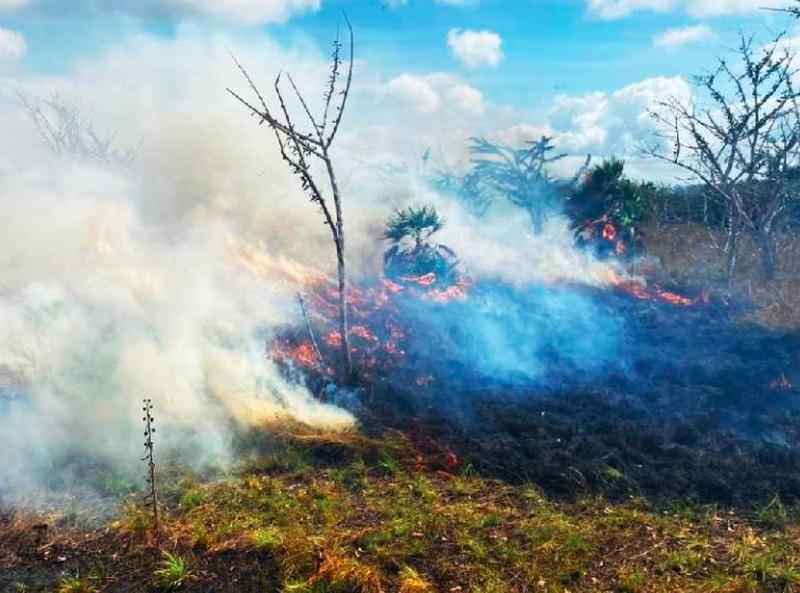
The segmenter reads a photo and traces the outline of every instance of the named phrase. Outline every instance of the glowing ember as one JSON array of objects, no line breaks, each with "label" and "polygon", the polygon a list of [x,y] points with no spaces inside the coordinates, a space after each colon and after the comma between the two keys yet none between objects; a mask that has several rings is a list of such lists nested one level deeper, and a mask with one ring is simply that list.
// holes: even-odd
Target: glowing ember
[{"label": "glowing ember", "polygon": [[456,469],[460,465],[460,461],[457,455],[452,451],[448,451],[446,457],[445,462],[448,467],[452,469]]},{"label": "glowing ember", "polygon": [[310,368],[317,368],[321,362],[318,357],[313,346],[310,342],[304,341],[297,345],[292,345],[285,342],[279,342],[273,345],[273,358],[286,362],[292,362]]},{"label": "glowing ember", "polygon": [[350,331],[351,335],[356,336],[365,340],[376,342],[380,339],[370,330],[366,327],[362,325],[351,326]]},{"label": "glowing ember", "polygon": [[617,228],[611,223],[606,223],[603,228],[602,233],[602,238],[608,241],[613,241],[617,238],[618,234]]},{"label": "glowing ember", "polygon": [[341,336],[339,332],[334,330],[327,333],[324,339],[325,343],[333,348],[337,348],[341,346]]},{"label": "glowing ember", "polygon": [[407,276],[403,277],[403,281],[410,283],[417,284],[421,286],[431,286],[437,282],[437,275],[431,272],[422,276]]}]

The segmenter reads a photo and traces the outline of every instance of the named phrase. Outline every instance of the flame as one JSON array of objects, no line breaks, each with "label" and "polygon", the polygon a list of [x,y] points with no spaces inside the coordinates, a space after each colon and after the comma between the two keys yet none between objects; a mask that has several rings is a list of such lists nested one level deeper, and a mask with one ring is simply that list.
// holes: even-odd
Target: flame
[{"label": "flame", "polygon": [[296,345],[291,345],[286,339],[273,344],[272,349],[272,355],[274,359],[280,360],[286,362],[293,362],[309,368],[317,368],[321,362],[312,344],[308,341],[304,341]]},{"label": "flame", "polygon": [[401,279],[408,283],[413,283],[417,284],[421,286],[431,286],[437,282],[437,276],[433,272],[420,276],[405,276]]},{"label": "flame", "polygon": [[602,238],[608,241],[613,241],[617,238],[618,234],[618,230],[617,230],[616,226],[611,223],[607,223],[603,226],[602,233]]},{"label": "flame", "polygon": [[300,285],[323,282],[327,276],[320,271],[306,266],[282,256],[278,257],[271,255],[267,250],[265,245],[261,242],[238,239],[230,239],[227,244],[227,254],[231,261],[256,276],[263,278],[279,278],[291,284]]},{"label": "flame", "polygon": [[614,271],[610,271],[608,278],[610,285],[640,300],[655,300],[678,306],[686,307],[710,303],[710,296],[707,290],[703,290],[696,298],[692,298],[664,289],[656,284],[649,286],[641,277],[625,277]]},{"label": "flame", "polygon": [[376,334],[366,327],[362,325],[355,325],[350,328],[350,334],[352,335],[368,341],[376,342],[380,341]]}]

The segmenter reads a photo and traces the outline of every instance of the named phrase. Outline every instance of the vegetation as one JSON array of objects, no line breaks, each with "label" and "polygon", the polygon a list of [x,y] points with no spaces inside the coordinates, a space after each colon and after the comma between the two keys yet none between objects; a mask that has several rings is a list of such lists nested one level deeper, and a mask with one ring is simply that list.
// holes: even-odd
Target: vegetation
[{"label": "vegetation", "polygon": [[188,561],[182,556],[165,552],[163,561],[160,563],[159,568],[153,572],[153,583],[157,588],[169,591],[174,591],[181,587],[193,576],[189,569]]},{"label": "vegetation", "polygon": [[[361,436],[295,432],[281,436],[279,450],[293,452],[287,456],[264,453],[228,479],[205,484],[183,478],[167,485],[162,529],[170,550],[156,564],[146,547],[148,533],[139,531],[136,514],[127,513],[105,530],[63,529],[49,546],[48,558],[20,556],[29,527],[22,518],[0,528],[0,589],[40,593],[56,591],[141,591],[145,582],[157,590],[205,591],[378,592],[424,593],[448,591],[519,592],[533,591],[740,592],[792,592],[800,588],[800,525],[796,511],[773,502],[751,512],[683,503],[672,507],[658,506],[639,498],[616,504],[596,496],[569,503],[546,498],[533,484],[510,485],[481,477],[473,469],[451,470],[431,453],[421,465],[421,453],[404,439],[390,435],[375,441]],[[189,509],[178,504],[190,492],[203,491],[203,500]],[[79,578],[99,563],[91,578]],[[58,580],[65,569],[73,576]],[[380,462],[392,458],[392,468]]]},{"label": "vegetation", "polygon": [[799,196],[796,171],[800,163],[800,113],[797,106],[798,92],[794,89],[795,57],[781,35],[764,48],[757,48],[753,38],[742,36],[736,56],[738,64],[731,65],[726,58],[720,58],[716,70],[694,78],[698,99],[667,98],[651,114],[663,132],[659,134],[670,154],[666,154],[662,142],[653,143],[648,150],[653,157],[676,165],[690,174],[693,180],[704,184],[725,210],[727,269],[728,280],[732,280],[737,266],[742,233],[751,233],[761,252],[765,279],[774,279],[777,254],[775,237]]},{"label": "vegetation", "polygon": [[432,242],[430,237],[443,228],[445,222],[432,205],[413,205],[405,209],[396,210],[387,221],[383,238],[391,242],[391,246],[384,254],[384,271],[389,278],[398,281],[402,281],[407,278],[419,278],[433,274],[436,283],[450,284],[457,275],[457,259],[454,252],[446,246]]},{"label": "vegetation", "polygon": [[434,179],[434,184],[438,189],[457,194],[474,213],[481,215],[496,201],[506,201],[526,211],[530,217],[534,229],[539,230],[549,214],[558,203],[559,187],[562,183],[550,174],[549,167],[564,158],[566,153],[554,153],[553,138],[546,136],[537,141],[518,147],[481,138],[471,138],[472,167],[461,177],[451,172],[440,172]]},{"label": "vegetation", "polygon": [[[257,116],[259,125],[265,123],[274,134],[283,159],[300,182],[302,189],[322,213],[325,225],[329,228],[337,260],[339,304],[339,331],[344,381],[351,383],[355,380],[348,327],[347,278],[344,219],[341,193],[331,154],[331,150],[339,130],[351,88],[354,60],[354,41],[352,28],[347,20],[349,39],[349,61],[347,68],[343,71],[342,43],[337,35],[333,45],[332,58],[329,75],[323,96],[323,108],[321,116],[313,115],[306,100],[295,84],[290,73],[286,77],[293,93],[307,119],[311,129],[305,132],[299,130],[292,118],[281,87],[282,75],[278,75],[273,88],[280,107],[279,115],[275,115],[270,109],[262,94],[245,69],[236,61],[237,66],[257,99],[257,104],[253,104],[231,89],[226,90],[253,115]],[[314,171],[314,162],[322,166],[324,172],[321,181]],[[323,183],[329,187],[326,192]]]}]

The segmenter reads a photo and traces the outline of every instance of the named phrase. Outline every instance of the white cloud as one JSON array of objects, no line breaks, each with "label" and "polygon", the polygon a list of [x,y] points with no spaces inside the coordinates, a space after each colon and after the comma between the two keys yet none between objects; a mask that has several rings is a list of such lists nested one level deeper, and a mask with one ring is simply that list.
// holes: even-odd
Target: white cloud
[{"label": "white cloud", "polygon": [[102,10],[135,14],[151,14],[178,20],[188,16],[206,15],[242,24],[251,25],[266,23],[281,23],[300,13],[319,10],[323,0],[107,0],[101,3],[94,0],[0,0],[0,8],[17,8],[36,3],[42,4],[43,9],[82,11],[94,12]]},{"label": "white cloud", "polygon": [[457,84],[447,89],[445,94],[446,98],[453,103],[461,110],[470,115],[479,116],[483,114],[484,110],[484,100],[482,94],[475,88],[467,84]]},{"label": "white cloud", "polygon": [[696,25],[677,28],[669,29],[657,36],[654,40],[655,47],[666,49],[676,49],[687,45],[711,40],[715,38],[714,32],[708,25]]},{"label": "white cloud", "polygon": [[548,115],[550,126],[554,131],[559,147],[575,152],[590,152],[603,155],[617,154],[622,155],[634,151],[639,141],[652,132],[653,124],[648,112],[656,107],[659,100],[671,97],[684,101],[691,97],[691,89],[682,77],[654,77],[632,84],[612,93],[597,92],[577,97],[563,95],[556,98],[555,103]]},{"label": "white cloud", "polygon": [[27,53],[27,45],[24,37],[20,34],[14,31],[0,27],[0,60],[12,60],[21,58]]},{"label": "white cloud", "polygon": [[[435,0],[437,3],[446,5],[457,6],[466,6],[476,4],[480,1],[478,0]],[[384,0],[389,7],[394,8],[407,5],[409,0]]]},{"label": "white cloud", "polygon": [[419,114],[432,114],[440,111],[449,110],[473,116],[479,116],[483,114],[485,106],[483,97],[480,91],[474,87],[462,82],[456,77],[449,74],[439,73],[422,76],[410,74],[404,74],[392,79],[381,88],[379,93],[402,107],[407,107]]},{"label": "white cloud", "polygon": [[407,74],[403,74],[389,81],[386,86],[386,94],[404,103],[411,105],[413,109],[421,113],[429,113],[437,110],[441,104],[441,98],[439,94],[433,87],[428,80],[423,77]]},{"label": "white cloud", "polygon": [[787,4],[785,0],[586,0],[589,11],[600,18],[611,20],[626,17],[633,13],[645,11],[658,12],[681,11],[697,17],[719,16],[731,14],[739,14],[758,11],[764,8],[782,8]]},{"label": "white cloud", "polygon": [[784,0],[687,0],[687,13],[696,16],[719,16],[729,14],[738,14],[762,10],[765,8],[782,8],[786,7],[788,3]]},{"label": "white cloud", "polygon": [[454,55],[469,67],[473,68],[484,65],[495,66],[499,64],[503,57],[502,48],[502,38],[496,33],[484,30],[480,31],[451,29],[448,34],[447,41]]},{"label": "white cloud", "polygon": [[249,24],[272,22],[284,22],[297,13],[308,11],[315,11],[320,8],[322,0],[170,0],[167,4],[177,9],[185,8],[189,10],[200,12],[242,23]]},{"label": "white cloud", "polygon": [[588,7],[590,12],[604,19],[615,19],[627,16],[634,12],[641,11],[654,11],[663,12],[674,8],[675,0],[587,0]]},{"label": "white cloud", "polygon": [[32,2],[34,0],[0,0],[0,9],[4,9],[15,8],[23,6]]}]

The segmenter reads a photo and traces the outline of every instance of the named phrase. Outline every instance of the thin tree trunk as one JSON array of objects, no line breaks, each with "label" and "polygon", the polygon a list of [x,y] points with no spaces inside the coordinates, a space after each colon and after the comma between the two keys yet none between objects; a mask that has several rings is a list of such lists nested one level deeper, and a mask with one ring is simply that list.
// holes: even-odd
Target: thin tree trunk
[{"label": "thin tree trunk", "polygon": [[338,287],[339,291],[340,326],[341,350],[342,362],[345,384],[354,385],[356,380],[350,347],[348,313],[346,264],[345,253],[345,235],[340,193],[332,161],[327,148],[323,148],[323,158],[327,171],[333,198],[336,220],[336,237],[335,242],[337,257]]},{"label": "thin tree trunk", "polygon": [[774,241],[771,232],[764,230],[760,230],[755,235],[756,242],[758,243],[761,254],[764,277],[766,281],[770,281],[775,278],[776,268],[776,257]]},{"label": "thin tree trunk", "polygon": [[740,226],[738,216],[734,214],[731,218],[729,223],[728,236],[726,248],[727,253],[726,272],[726,278],[729,285],[733,284],[735,274],[738,261],[739,249]]},{"label": "thin tree trunk", "polygon": [[338,280],[339,299],[341,348],[342,362],[345,382],[351,385],[355,382],[355,376],[352,362],[349,335],[346,271],[343,236],[340,233],[337,248]]}]

